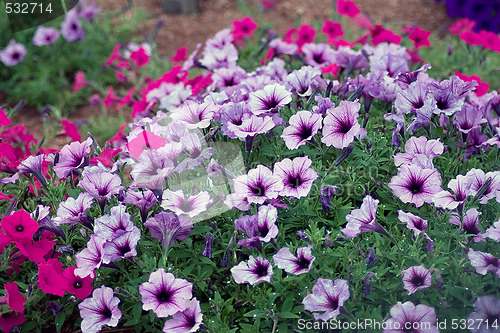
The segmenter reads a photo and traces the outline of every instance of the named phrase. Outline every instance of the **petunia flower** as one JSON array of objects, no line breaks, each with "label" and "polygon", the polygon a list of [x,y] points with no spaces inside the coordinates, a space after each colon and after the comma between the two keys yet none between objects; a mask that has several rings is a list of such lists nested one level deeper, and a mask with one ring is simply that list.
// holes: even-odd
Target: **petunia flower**
[{"label": "petunia flower", "polygon": [[240,20],[237,20],[233,21],[233,32],[232,32],[235,40],[237,40],[243,38],[252,36],[254,32],[258,27],[258,24],[250,17],[245,17]]},{"label": "petunia flower", "polygon": [[5,296],[0,297],[0,304],[7,304],[11,311],[17,311],[21,313],[24,311],[24,303],[26,303],[26,298],[19,292],[19,288],[16,282],[12,282],[4,284]]},{"label": "petunia flower", "polygon": [[336,148],[341,149],[347,147],[352,141],[353,143],[355,137],[363,138],[366,134],[366,130],[361,128],[358,122],[359,112],[361,106],[359,102],[341,101],[339,106],[328,110],[327,115],[324,120],[322,142],[329,146],[333,146]]},{"label": "petunia flower", "polygon": [[7,47],[0,51],[0,60],[4,65],[9,67],[17,64],[23,61],[23,59],[27,52],[23,44],[18,43],[13,40],[11,40],[7,46]]},{"label": "petunia flower", "polygon": [[166,210],[170,210],[179,216],[184,214],[192,218],[206,211],[207,206],[210,202],[210,194],[206,191],[202,191],[196,195],[193,195],[186,198],[186,196],[182,190],[174,191],[167,189],[163,193],[161,207]]},{"label": "petunia flower", "polygon": [[390,309],[390,318],[384,322],[385,327],[383,333],[407,333],[407,328],[419,327],[418,332],[423,333],[439,333],[439,329],[434,324],[436,320],[436,316],[434,308],[421,304],[415,306],[412,302],[408,301],[404,303],[399,302]]},{"label": "petunia flower", "polygon": [[187,281],[187,280],[175,278],[173,274],[165,272],[164,268],[161,268],[151,274],[147,282],[142,283],[139,287],[139,292],[142,296],[143,310],[147,311],[152,310],[159,317],[167,317],[187,309],[189,305],[189,301],[192,297],[192,284]]},{"label": "petunia flower", "polygon": [[57,177],[62,178],[66,178],[71,172],[88,164],[88,158],[85,156],[90,153],[92,143],[92,139],[88,138],[85,142],[73,142],[69,145],[65,145],[61,150],[59,154],[59,161],[54,165],[53,169],[56,173]]},{"label": "petunia flower", "polygon": [[293,255],[288,247],[283,247],[275,254],[273,256],[274,263],[280,268],[291,274],[300,275],[309,272],[315,259],[315,258],[311,253],[312,245],[300,248],[297,249],[297,256]]},{"label": "petunia flower", "polygon": [[101,331],[104,326],[116,327],[122,315],[121,311],[119,310],[118,305],[120,303],[120,299],[113,294],[113,289],[105,286],[102,286],[94,290],[91,298],[87,298],[78,305],[82,319],[81,325],[82,333],[96,333]]},{"label": "petunia flower", "polygon": [[278,235],[278,228],[276,224],[278,213],[276,208],[270,204],[265,206],[259,206],[258,214],[250,215],[244,215],[235,220],[235,228],[245,233],[247,237],[246,239],[242,239],[238,241],[237,245],[246,247],[249,249],[256,248],[260,248],[260,242],[268,243]]},{"label": "petunia flower", "polygon": [[38,264],[39,271],[38,276],[38,280],[40,285],[40,289],[46,293],[56,295],[61,297],[65,294],[66,288],[65,279],[63,275],[63,268],[62,264],[56,259],[50,259],[46,262]]},{"label": "petunia flower", "polygon": [[369,231],[374,231],[386,236],[388,236],[388,234],[383,227],[379,225],[376,221],[376,213],[379,201],[375,199],[368,194],[363,200],[363,202],[360,208],[354,210],[346,216],[347,223],[346,227],[341,230],[345,236],[352,238],[359,236],[361,233]]},{"label": "petunia flower", "polygon": [[264,259],[260,256],[256,258],[250,256],[248,261],[242,262],[236,266],[231,268],[231,272],[234,279],[237,284],[250,283],[248,284],[253,285],[264,282],[268,283],[271,281],[271,277],[274,275],[272,267],[268,260]]},{"label": "petunia flower", "polygon": [[173,170],[174,168],[174,164],[172,160],[170,160],[165,152],[152,150],[146,150],[139,156],[138,161],[134,166],[130,174],[133,180],[131,188],[143,188],[153,190],[162,190],[164,181]]},{"label": "petunia flower", "polygon": [[284,188],[283,182],[279,176],[274,175],[270,169],[262,165],[258,165],[257,168],[249,170],[247,174],[239,176],[234,179],[234,193],[229,196],[239,196],[246,197],[249,203],[263,204],[268,199],[273,199],[278,197],[278,193]]},{"label": "petunia flower", "polygon": [[417,26],[411,31],[411,32],[408,36],[409,40],[413,41],[416,50],[417,49],[421,47],[430,47],[431,45],[428,39],[432,32],[424,30]]},{"label": "petunia flower", "polygon": [[153,191],[149,190],[143,191],[135,191],[132,189],[128,189],[125,193],[125,197],[122,203],[136,206],[139,208],[141,219],[144,223],[146,221],[148,214],[152,207],[156,204],[157,200],[156,196],[155,196]]},{"label": "petunia flower", "polygon": [[425,203],[431,203],[435,194],[441,191],[441,187],[442,180],[439,171],[436,169],[424,169],[419,166],[413,164],[407,165],[403,164],[398,169],[398,174],[392,178],[390,183],[388,185],[392,190],[394,195],[400,198],[401,201],[405,203],[413,203],[416,207],[420,207]]},{"label": "petunia flower", "polygon": [[487,229],[484,235],[487,237],[497,241],[500,241],[500,219],[499,221],[495,222],[492,226]]},{"label": "petunia flower", "polygon": [[170,116],[173,120],[182,124],[188,129],[207,128],[210,124],[215,112],[217,112],[219,108],[212,102],[207,102],[200,104],[196,102],[192,101],[185,101],[181,106],[181,107],[173,111]]},{"label": "petunia flower", "polygon": [[178,217],[170,212],[161,212],[147,220],[144,224],[150,231],[152,237],[157,239],[162,245],[164,251],[166,251],[176,240],[181,241],[187,238],[194,226],[190,219],[182,215]]},{"label": "petunia flower", "polygon": [[400,210],[398,212],[398,219],[407,226],[408,229],[412,231],[415,237],[416,237],[421,233],[425,231],[428,225],[428,221],[421,218],[413,214],[409,213],[405,213],[404,211]]},{"label": "petunia flower", "polygon": [[471,195],[470,184],[472,179],[466,176],[462,175],[457,175],[457,177],[449,181],[448,188],[452,189],[454,194],[453,195],[448,191],[440,191],[434,195],[433,201],[436,206],[437,207],[445,209],[454,209],[458,207],[463,205],[466,199]]},{"label": "petunia flower", "polygon": [[35,233],[38,229],[39,225],[25,210],[21,210],[15,212],[11,215],[5,217],[1,219],[0,226],[5,232],[5,233],[12,241],[22,243],[30,243],[32,240]]},{"label": "petunia flower", "polygon": [[314,91],[315,91],[319,84],[319,80],[321,73],[319,70],[309,66],[303,66],[301,69],[292,71],[286,78],[287,85],[291,87],[291,91],[295,93],[301,97],[311,96]]},{"label": "petunia flower", "polygon": [[73,223],[80,223],[88,227],[88,228],[92,228],[93,219],[84,213],[90,208],[92,204],[94,199],[91,195],[86,192],[81,192],[76,199],[70,197],[64,202],[60,202],[57,212],[57,216],[53,218],[54,223],[58,224]]},{"label": "petunia flower", "polygon": [[61,33],[67,41],[72,42],[83,39],[85,33],[80,22],[77,9],[76,8],[71,10],[66,13],[65,18],[61,25]]},{"label": "petunia flower", "polygon": [[462,133],[466,134],[470,133],[473,129],[480,129],[482,124],[484,124],[488,121],[483,117],[483,112],[476,106],[467,103],[463,105],[462,109],[458,111],[454,114],[454,118],[453,123],[458,129]]},{"label": "petunia flower", "polygon": [[114,195],[118,194],[123,189],[121,178],[116,174],[114,174],[99,166],[91,167],[90,166],[85,168],[82,174],[82,179],[79,183],[78,186],[84,189],[99,202],[102,211],[107,200],[111,198]]},{"label": "petunia flower", "polygon": [[320,188],[320,199],[322,206],[323,212],[327,212],[331,210],[331,200],[332,196],[336,193],[336,191],[340,189],[340,186],[326,185]]},{"label": "petunia flower", "polygon": [[468,316],[467,321],[471,323],[470,327],[468,326],[469,331],[476,333],[494,333],[498,330],[498,326],[500,322],[500,300],[492,296],[480,296],[475,300],[474,307],[475,311]]},{"label": "petunia flower", "polygon": [[307,43],[302,46],[302,50],[304,54],[306,63],[316,68],[322,67],[336,62],[336,52],[332,49],[330,45],[322,43]]},{"label": "petunia flower", "polygon": [[48,45],[52,44],[59,38],[60,34],[58,30],[54,28],[48,27],[39,26],[36,31],[33,37],[33,44],[37,46],[41,46]]},{"label": "petunia flower", "polygon": [[[476,195],[481,188],[485,185],[487,180],[491,177],[491,182],[486,188],[484,192],[479,201],[481,204],[485,204],[491,199],[495,198],[495,196],[500,199],[500,171],[491,171],[486,173],[482,170],[473,168],[467,172],[466,177],[470,179],[469,187],[470,195]],[[500,200],[497,199],[497,202],[500,202]]]},{"label": "petunia flower", "polygon": [[130,214],[126,210],[126,205],[118,205],[111,208],[110,213],[100,217],[95,220],[94,229],[94,234],[98,236],[107,240],[112,240],[126,233],[134,230],[135,226],[130,217]]},{"label": "petunia flower", "polygon": [[187,307],[185,310],[175,313],[172,318],[166,321],[162,332],[169,333],[187,333],[194,332],[198,331],[201,325],[203,320],[203,315],[200,306],[200,302],[194,298],[187,302]]},{"label": "petunia flower", "polygon": [[311,168],[312,161],[307,157],[297,157],[292,160],[287,158],[279,162],[275,163],[273,174],[281,178],[284,186],[282,190],[279,193],[280,196],[287,196],[297,198],[306,197],[309,193],[312,187],[313,183],[318,177],[317,172]]},{"label": "petunia flower", "polygon": [[353,2],[348,0],[338,0],[337,3],[337,8],[336,6],[337,11],[340,15],[345,16],[351,18],[358,16],[361,12],[357,5]]},{"label": "petunia flower", "polygon": [[313,293],[308,295],[303,299],[302,304],[304,304],[304,309],[313,313],[315,320],[329,321],[331,319],[335,319],[340,313],[341,308],[350,295],[348,284],[347,280],[339,279],[334,280],[319,278],[318,279],[313,287]]},{"label": "petunia flower", "polygon": [[499,276],[500,276],[500,259],[495,257],[491,254],[485,252],[475,251],[471,248],[469,248],[468,257],[472,266],[476,269],[476,273],[483,275],[486,275],[488,271],[491,271]]},{"label": "petunia flower", "polygon": [[262,90],[250,93],[248,102],[251,112],[257,115],[268,112],[276,112],[284,106],[291,102],[292,99],[291,96],[292,95],[283,85],[276,83],[265,86]]},{"label": "petunia flower", "polygon": [[93,234],[90,239],[87,243],[87,247],[76,255],[76,263],[78,268],[75,270],[75,274],[81,277],[85,277],[90,275],[91,279],[95,277],[94,270],[100,267],[103,263],[104,248],[103,247],[107,239],[105,239]]},{"label": "petunia flower", "polygon": [[412,164],[415,159],[422,155],[428,159],[432,161],[433,157],[440,156],[444,151],[444,146],[439,140],[428,140],[425,136],[417,137],[412,136],[405,144],[405,153],[399,153],[394,156],[394,162],[397,167],[403,164]]},{"label": "petunia flower", "polygon": [[136,247],[141,237],[140,229],[134,226],[132,230],[128,231],[113,239],[105,242],[103,246],[103,250],[104,252],[102,256],[103,263],[107,264],[114,261],[125,258],[131,258],[136,257],[137,253]]},{"label": "petunia flower", "polygon": [[68,267],[62,274],[64,278],[66,285],[65,290],[79,299],[84,299],[92,293],[93,289],[91,284],[94,279],[93,277],[89,276],[83,278],[78,276],[74,272],[77,267],[76,266],[72,267]]},{"label": "petunia flower", "polygon": [[289,119],[289,126],[284,129],[281,136],[285,142],[288,149],[293,150],[307,143],[307,141],[311,140],[318,131],[322,126],[322,119],[321,114],[315,113],[308,111],[299,111]]},{"label": "petunia flower", "polygon": [[395,99],[394,106],[398,111],[406,114],[415,112],[419,109],[425,106],[430,107],[432,110],[437,109],[437,103],[430,92],[430,89],[428,84],[422,81],[417,80],[417,81],[411,83],[407,89],[398,92]]},{"label": "petunia flower", "polygon": [[417,291],[430,287],[432,278],[431,275],[431,271],[427,269],[422,265],[420,266],[413,266],[407,269],[402,271],[403,277],[404,288],[408,291],[408,295],[411,295]]},{"label": "petunia flower", "polygon": [[2,327],[2,331],[5,332],[11,332],[12,330],[15,326],[19,326],[25,322],[25,317],[23,313],[21,312],[16,313],[13,311],[7,311],[0,315],[0,327]]}]

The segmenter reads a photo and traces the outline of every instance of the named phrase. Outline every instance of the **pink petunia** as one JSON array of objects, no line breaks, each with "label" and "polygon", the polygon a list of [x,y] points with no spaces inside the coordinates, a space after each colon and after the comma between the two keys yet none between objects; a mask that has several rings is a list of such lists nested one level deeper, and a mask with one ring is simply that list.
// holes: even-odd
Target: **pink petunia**
[{"label": "pink petunia", "polygon": [[81,135],[79,134],[77,126],[73,123],[71,123],[68,119],[64,118],[61,121],[62,126],[63,124],[65,135],[69,136],[74,142],[78,142],[82,141]]}]

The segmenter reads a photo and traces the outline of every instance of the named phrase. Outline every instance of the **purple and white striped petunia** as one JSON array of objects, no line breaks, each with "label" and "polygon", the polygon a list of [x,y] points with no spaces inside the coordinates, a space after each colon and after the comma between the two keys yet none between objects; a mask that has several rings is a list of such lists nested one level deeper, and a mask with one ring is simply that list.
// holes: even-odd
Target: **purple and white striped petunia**
[{"label": "purple and white striped petunia", "polygon": [[268,112],[276,112],[284,106],[292,101],[291,97],[292,93],[287,90],[284,86],[278,83],[270,84],[266,86],[262,89],[255,92],[250,93],[248,103],[250,109],[253,114],[257,115]]},{"label": "purple and white striped petunia", "polygon": [[306,144],[306,142],[312,139],[322,126],[322,118],[321,114],[315,113],[308,111],[300,111],[290,117],[289,122],[289,126],[284,129],[281,136],[285,142],[288,149],[292,150],[296,149],[301,146]]},{"label": "purple and white striped petunia", "polygon": [[255,248],[260,248],[260,242],[268,243],[278,235],[278,228],[276,224],[278,213],[276,208],[270,204],[265,206],[259,206],[258,214],[250,215],[245,215],[235,220],[235,228],[245,233],[247,237],[246,239],[242,239],[238,241],[237,245],[246,247],[250,249]]},{"label": "purple and white striped petunia", "polygon": [[83,192],[78,195],[77,199],[70,197],[64,202],[61,202],[58,208],[57,212],[57,216],[53,219],[54,223],[58,224],[73,223],[80,223],[92,229],[92,218],[86,215],[85,213],[91,206],[94,200],[92,196],[86,192]]},{"label": "purple and white striped petunia", "polygon": [[98,268],[103,264],[104,246],[106,239],[93,234],[87,244],[86,248],[76,255],[76,263],[78,268],[74,270],[76,275],[83,278],[90,275],[91,279],[95,277],[94,270]]},{"label": "purple and white striped petunia", "polygon": [[271,281],[271,277],[274,275],[272,267],[269,261],[260,257],[255,258],[252,256],[250,256],[248,261],[242,262],[236,266],[231,268],[231,272],[234,279],[237,284],[250,283],[248,284],[253,285],[264,282],[268,283]]},{"label": "purple and white striped petunia", "polygon": [[159,317],[167,317],[187,309],[189,305],[189,301],[192,297],[192,284],[186,280],[176,278],[173,274],[165,272],[164,268],[161,268],[151,274],[147,282],[142,283],[139,287],[139,292],[142,296],[143,310],[152,310]]},{"label": "purple and white striped petunia", "polygon": [[110,213],[100,217],[95,220],[94,229],[94,234],[95,234],[107,240],[111,240],[133,230],[136,227],[130,218],[130,214],[126,210],[126,205],[118,205],[111,208]]},{"label": "purple and white striped petunia", "polygon": [[287,84],[291,87],[291,91],[302,97],[306,96],[310,96],[319,85],[318,79],[320,78],[321,73],[319,70],[309,66],[305,66],[298,70],[295,70],[288,75],[286,80]]},{"label": "purple and white striped petunia", "polygon": [[174,121],[182,124],[188,129],[205,128],[209,126],[215,112],[218,111],[218,107],[212,102],[208,102],[200,104],[196,102],[188,100],[182,104],[179,108],[173,111],[170,116]]},{"label": "purple and white striped petunia", "polygon": [[309,272],[315,259],[315,258],[311,253],[312,245],[300,248],[297,249],[297,256],[293,255],[288,247],[284,247],[280,249],[277,253],[273,255],[273,261],[279,268],[284,270],[288,273],[298,275],[303,274]]},{"label": "purple and white striped petunia", "polygon": [[195,195],[190,196],[186,198],[186,196],[182,189],[174,192],[168,189],[163,192],[161,207],[166,210],[170,210],[179,216],[184,214],[192,218],[200,214],[206,210],[208,205],[211,201],[209,193],[207,191],[203,191]]},{"label": "purple and white striped petunia", "polygon": [[170,212],[161,212],[150,218],[143,224],[150,230],[152,237],[157,239],[162,245],[164,251],[170,247],[176,240],[181,241],[187,238],[190,233],[192,228],[194,227],[192,221],[186,217],[182,215],[178,217]]},{"label": "purple and white striped petunia", "polygon": [[322,67],[325,65],[335,63],[336,59],[336,52],[332,49],[330,45],[323,43],[307,43],[302,46],[302,50],[305,56],[305,60],[309,65],[317,67]]},{"label": "purple and white striped petunia", "polygon": [[426,157],[431,160],[435,157],[441,155],[444,151],[444,145],[438,140],[429,140],[424,136],[419,137],[412,137],[406,142],[405,147],[405,153],[399,153],[394,156],[394,162],[397,167],[403,164],[412,164],[417,156],[422,155]]},{"label": "purple and white striped petunia", "polygon": [[134,164],[133,168],[130,175],[133,181],[131,188],[144,188],[154,190],[162,189],[164,181],[173,170],[174,168],[174,164],[165,151],[159,150],[151,150],[147,149],[138,158],[139,163]]},{"label": "purple and white striped petunia", "polygon": [[102,209],[104,203],[114,195],[118,194],[123,188],[121,178],[116,174],[110,172],[106,169],[99,166],[95,166],[93,167],[86,167],[82,173],[82,179],[78,185],[84,189],[99,202]]},{"label": "purple and white striped petunia", "polygon": [[453,122],[461,133],[468,134],[474,129],[480,129],[481,125],[488,121],[483,117],[483,112],[476,106],[466,103],[468,104],[464,104],[461,110],[455,113]]},{"label": "purple and white striped petunia", "polygon": [[390,309],[390,318],[384,322],[384,329],[383,333],[404,333],[409,332],[430,333],[440,333],[439,329],[434,324],[436,320],[436,314],[434,308],[421,304],[415,306],[412,302],[408,301],[404,303],[399,302]]},{"label": "purple and white striped petunia", "polygon": [[243,117],[240,125],[236,125],[231,122],[227,124],[227,129],[233,133],[237,137],[241,139],[252,138],[259,134],[266,133],[275,127],[276,125],[271,116],[259,117],[254,115]]},{"label": "purple and white striped petunia", "polygon": [[66,40],[70,42],[73,42],[84,38],[85,33],[83,29],[82,25],[79,19],[78,12],[76,8],[74,8],[66,13],[65,18],[61,25],[61,33]]},{"label": "purple and white striped petunia", "polygon": [[73,171],[84,166],[88,165],[89,161],[86,155],[90,153],[92,143],[92,139],[89,138],[83,142],[73,142],[69,145],[65,145],[61,150],[59,154],[59,160],[53,167],[53,169],[56,173],[57,177],[61,178],[65,178]]},{"label": "purple and white striped petunia", "polygon": [[351,213],[346,216],[347,223],[346,227],[341,230],[345,236],[352,238],[359,236],[362,232],[374,231],[386,236],[388,236],[388,234],[384,228],[377,223],[376,218],[376,213],[379,201],[375,199],[368,194],[363,200],[362,206],[358,209],[354,209]]},{"label": "purple and white striped petunia", "polygon": [[315,319],[320,320],[327,321],[331,319],[335,319],[339,314],[340,310],[344,303],[350,296],[348,281],[341,279],[337,279],[334,281],[327,279],[319,278],[316,282],[313,288],[313,293],[305,297],[302,302],[305,310],[312,312]]},{"label": "purple and white striped petunia", "polygon": [[324,122],[322,135],[323,134],[321,141],[328,146],[333,146],[336,148],[341,149],[347,147],[352,141],[353,143],[355,137],[364,138],[366,135],[366,129],[362,129],[358,121],[360,106],[361,106],[359,102],[341,101],[338,106],[328,110]]},{"label": "purple and white striped petunia", "polygon": [[491,177],[491,182],[484,192],[479,201],[481,204],[485,204],[491,199],[497,197],[497,201],[500,202],[500,171],[491,171],[486,173],[480,169],[472,169],[467,172],[466,177],[471,178],[470,187],[470,195],[476,195],[481,187],[485,185],[487,180]]},{"label": "purple and white striped petunia", "polygon": [[413,214],[409,213],[405,213],[404,211],[400,210],[398,212],[398,219],[407,226],[408,229],[412,231],[415,237],[416,237],[421,233],[425,231],[428,225],[428,221],[421,218]]},{"label": "purple and white striped petunia", "polygon": [[245,175],[238,176],[234,181],[234,189],[235,193],[230,195],[231,196],[235,195],[238,196],[246,197],[249,203],[263,204],[267,199],[274,199],[278,197],[279,192],[283,190],[284,186],[280,177],[273,174],[270,169],[262,165],[258,165],[257,168],[249,170],[249,172]]},{"label": "purple and white striped petunia", "polygon": [[314,169],[310,168],[312,161],[307,157],[297,157],[292,160],[289,159],[285,159],[280,162],[275,163],[274,168],[274,175],[280,177],[283,183],[284,187],[279,193],[280,196],[285,196],[298,198],[305,197],[308,195],[312,187],[313,182],[318,178],[318,174]]},{"label": "purple and white striped petunia", "polygon": [[37,46],[41,46],[48,45],[52,44],[59,38],[60,34],[58,30],[54,28],[48,27],[39,26],[36,31],[33,37],[33,44]]},{"label": "purple and white striped petunia", "polygon": [[87,298],[78,305],[82,319],[81,325],[82,333],[96,333],[101,331],[104,326],[116,327],[122,315],[121,311],[119,310],[118,305],[120,303],[120,299],[113,294],[113,289],[105,286],[102,286],[94,290],[91,298]]},{"label": "purple and white striped petunia", "polygon": [[492,226],[487,229],[484,235],[489,238],[498,241],[500,241],[500,220],[496,222]]},{"label": "purple and white striped petunia", "polygon": [[472,266],[476,269],[476,273],[483,275],[486,275],[488,271],[491,271],[499,276],[500,276],[500,259],[495,257],[491,254],[485,252],[475,251],[471,248],[469,248],[468,257]]},{"label": "purple and white striped petunia", "polygon": [[433,201],[436,206],[437,207],[451,210],[463,205],[466,199],[471,195],[471,184],[472,179],[466,176],[462,175],[457,175],[456,179],[451,179],[448,184],[448,188],[453,189],[453,195],[448,191],[440,191],[434,195]]},{"label": "purple and white striped petunia", "polygon": [[172,318],[166,321],[162,332],[169,333],[186,333],[195,332],[199,329],[201,325],[203,320],[203,316],[200,305],[199,301],[194,298],[187,302],[187,307],[185,310],[175,313]]},{"label": "purple and white striped petunia", "polygon": [[481,296],[477,298],[474,304],[475,311],[470,314],[467,319],[467,322],[472,324],[468,328],[471,332],[478,333],[497,333],[500,321],[500,300],[492,296]]},{"label": "purple and white striped petunia", "polygon": [[107,264],[114,261],[125,258],[131,258],[137,255],[136,247],[141,237],[140,231],[135,225],[132,231],[125,232],[125,233],[109,241],[106,241],[103,247],[104,252],[102,257],[103,259],[103,263]]},{"label": "purple and white striped petunia", "polygon": [[405,203],[413,203],[416,207],[420,207],[425,203],[431,203],[435,194],[441,191],[441,185],[442,181],[440,173],[437,169],[424,169],[417,165],[413,164],[408,165],[404,164],[398,168],[398,174],[392,177],[391,181],[388,185],[392,190],[394,195],[400,198],[401,201]]},{"label": "purple and white striped petunia", "polygon": [[407,269],[402,271],[404,288],[408,291],[408,295],[411,295],[417,291],[430,287],[432,280],[431,271],[427,269],[422,265],[418,266],[413,266]]},{"label": "purple and white striped petunia", "polygon": [[13,66],[23,61],[23,59],[27,52],[23,44],[18,43],[13,40],[11,40],[7,46],[7,47],[0,51],[0,60],[4,65],[8,67]]}]

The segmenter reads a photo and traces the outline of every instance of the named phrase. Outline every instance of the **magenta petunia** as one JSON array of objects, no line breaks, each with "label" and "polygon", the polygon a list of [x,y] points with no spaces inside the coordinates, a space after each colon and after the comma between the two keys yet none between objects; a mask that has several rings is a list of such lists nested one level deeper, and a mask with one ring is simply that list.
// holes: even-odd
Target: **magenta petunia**
[{"label": "magenta petunia", "polygon": [[281,136],[285,142],[288,149],[293,150],[305,144],[312,139],[322,126],[322,118],[321,114],[315,113],[308,111],[300,111],[295,114],[289,119],[289,126],[284,129]]},{"label": "magenta petunia", "polygon": [[346,216],[347,224],[342,230],[345,236],[352,238],[359,236],[362,232],[374,231],[386,236],[388,236],[388,234],[384,228],[377,223],[376,218],[376,213],[379,201],[375,199],[368,194],[363,200],[361,207],[352,211]]},{"label": "magenta petunia", "polygon": [[416,291],[424,289],[430,287],[432,279],[431,275],[431,271],[427,269],[422,265],[418,266],[413,266],[407,269],[402,271],[403,277],[404,288],[408,291],[408,296],[416,292]]},{"label": "magenta petunia", "polygon": [[405,203],[413,203],[416,207],[420,207],[425,203],[431,203],[435,194],[441,191],[441,185],[442,181],[440,173],[437,169],[424,169],[419,166],[412,164],[408,165],[404,164],[398,168],[398,174],[392,177],[391,181],[388,185],[392,190],[394,195],[400,198],[401,201]]},{"label": "magenta petunia", "polygon": [[285,196],[297,198],[306,197],[309,193],[312,187],[313,183],[318,177],[318,175],[316,171],[310,167],[312,163],[311,159],[308,157],[297,157],[292,160],[288,159],[288,158],[274,164],[274,175],[280,177],[283,183],[284,187],[279,193],[280,196]]},{"label": "magenta petunia", "polygon": [[161,268],[151,274],[147,282],[142,283],[139,287],[139,292],[142,296],[143,310],[152,310],[159,317],[167,317],[187,309],[189,305],[189,301],[192,297],[192,284],[187,281],[187,280],[175,278],[173,274],[165,272],[164,268]]},{"label": "magenta petunia", "polygon": [[288,247],[284,247],[280,249],[277,253],[273,255],[273,261],[279,268],[284,270],[288,273],[298,275],[303,274],[309,272],[315,259],[315,258],[311,253],[312,245],[300,248],[297,249],[297,256],[293,255]]},{"label": "magenta petunia", "polygon": [[55,295],[59,296],[63,296],[66,290],[65,285],[65,279],[63,275],[63,265],[56,259],[50,259],[46,262],[38,264],[39,271],[38,278],[40,289],[46,293]]},{"label": "magenta petunia", "polygon": [[264,259],[260,256],[256,258],[250,256],[248,261],[242,262],[236,266],[231,268],[231,272],[234,279],[237,284],[250,283],[248,284],[253,285],[264,282],[269,283],[273,275],[274,275],[272,267],[268,260]]},{"label": "magenta petunia", "polygon": [[87,298],[78,305],[82,319],[81,325],[82,333],[96,333],[101,331],[104,326],[116,327],[122,316],[122,314],[118,307],[120,299],[113,294],[113,289],[105,286],[102,286],[94,290],[91,298]]},{"label": "magenta petunia", "polygon": [[0,304],[7,304],[11,311],[17,311],[22,313],[24,310],[24,303],[26,303],[26,298],[19,292],[19,288],[16,282],[12,282],[4,284],[5,296],[0,297]]},{"label": "magenta petunia", "polygon": [[329,146],[333,146],[336,148],[341,149],[347,147],[354,139],[356,137],[363,138],[366,134],[366,130],[362,129],[358,121],[360,106],[361,106],[359,102],[341,101],[339,106],[327,110],[327,114],[324,120],[322,142]]},{"label": "magenta petunia", "polygon": [[80,299],[84,299],[92,293],[93,289],[91,283],[95,279],[89,276],[82,278],[75,274],[76,265],[73,267],[69,267],[63,271],[63,275],[66,285],[65,289],[68,293],[73,294],[76,298]]},{"label": "magenta petunia", "polygon": [[313,293],[308,295],[303,299],[302,304],[304,304],[304,309],[313,313],[314,319],[319,320],[328,321],[335,318],[340,314],[340,310],[345,302],[350,296],[348,281],[341,279],[337,279],[333,281],[329,279],[318,278],[313,288]]},{"label": "magenta petunia", "polygon": [[390,309],[390,318],[384,322],[386,328],[384,329],[383,333],[403,333],[408,332],[409,328],[413,332],[416,326],[418,333],[440,333],[439,329],[434,324],[436,321],[436,314],[434,308],[421,304],[416,306],[411,302],[408,301],[404,303],[399,302]]},{"label": "magenta petunia", "polygon": [[13,311],[7,311],[0,315],[0,327],[2,327],[2,331],[5,332],[11,332],[12,330],[15,326],[19,326],[25,322],[25,318],[24,314],[20,312],[16,313]]},{"label": "magenta petunia", "polygon": [[279,193],[284,187],[283,183],[280,177],[273,174],[270,169],[262,165],[258,165],[257,168],[249,170],[247,174],[239,176],[234,180],[234,189],[235,193],[229,196],[239,196],[246,197],[249,203],[263,204],[268,199],[272,199],[277,198]]},{"label": "magenta petunia", "polygon": [[35,233],[38,229],[39,225],[25,210],[17,211],[10,215],[2,218],[0,223],[0,227],[4,230],[6,235],[14,242],[25,243],[30,243],[32,240]]},{"label": "magenta petunia", "polygon": [[169,333],[186,333],[195,332],[199,330],[203,320],[203,315],[201,311],[200,302],[194,298],[187,302],[187,307],[185,310],[175,313],[172,318],[166,321],[162,332]]}]

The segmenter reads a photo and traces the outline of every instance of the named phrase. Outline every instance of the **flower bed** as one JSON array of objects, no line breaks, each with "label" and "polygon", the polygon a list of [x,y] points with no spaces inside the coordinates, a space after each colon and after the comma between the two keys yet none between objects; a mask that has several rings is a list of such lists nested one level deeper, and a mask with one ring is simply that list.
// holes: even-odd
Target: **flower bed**
[{"label": "flower bed", "polygon": [[[76,140],[58,151],[41,148],[20,124],[0,133],[3,177],[1,186],[2,212],[0,242],[3,290],[0,326],[5,333],[16,327],[24,332],[54,330],[97,332],[108,326],[130,331],[165,332],[297,332],[347,329],[391,332],[464,330],[496,332],[500,323],[498,279],[500,275],[499,242],[500,173],[498,167],[500,96],[477,77],[461,74],[432,78],[429,64],[421,64],[419,50],[430,45],[427,32],[410,26],[402,36],[381,26],[372,26],[351,1],[338,1],[338,11],[370,30],[353,42],[345,40],[341,23],[325,21],[320,36],[310,25],[290,30],[283,39],[270,35],[263,40],[256,36],[258,25],[249,17],[234,22],[233,29],[222,30],[187,57],[185,48],[176,53],[171,70],[150,80],[142,74],[153,65],[149,45],[117,45],[105,66],[113,66],[120,80],[133,85],[124,98],[117,97],[111,87],[102,104],[131,108],[133,120],[102,147],[90,136],[83,142],[70,122],[65,131]],[[8,116],[1,111],[0,126],[11,126]],[[485,57],[495,56],[495,50],[483,50]]]}]

